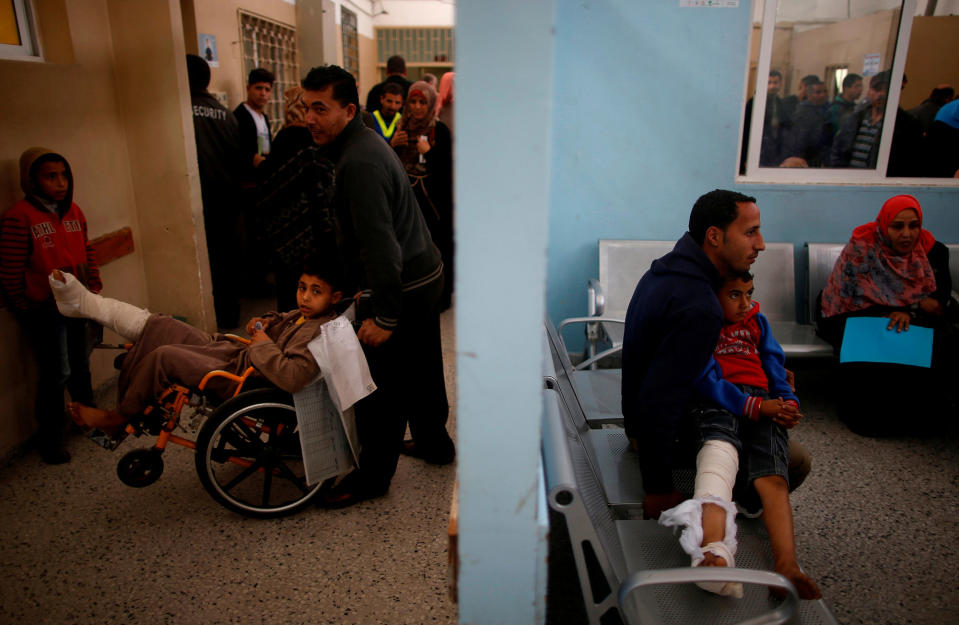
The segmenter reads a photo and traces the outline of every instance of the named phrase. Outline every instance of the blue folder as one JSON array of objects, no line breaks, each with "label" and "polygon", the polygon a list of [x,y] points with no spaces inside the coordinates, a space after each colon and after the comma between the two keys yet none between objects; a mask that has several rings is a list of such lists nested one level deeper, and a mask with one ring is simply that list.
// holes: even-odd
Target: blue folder
[{"label": "blue folder", "polygon": [[847,319],[840,354],[840,362],[870,362],[902,364],[929,368],[931,364],[933,341],[933,329],[913,325],[906,331],[898,332],[894,329],[888,331],[889,319],[882,317],[854,317]]}]

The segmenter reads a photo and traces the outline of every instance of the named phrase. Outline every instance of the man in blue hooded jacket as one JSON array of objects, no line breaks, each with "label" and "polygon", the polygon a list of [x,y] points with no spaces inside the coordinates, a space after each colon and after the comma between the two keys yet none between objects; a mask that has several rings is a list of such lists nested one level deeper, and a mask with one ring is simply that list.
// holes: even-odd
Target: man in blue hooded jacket
[{"label": "man in blue hooded jacket", "polygon": [[692,208],[688,231],[668,254],[655,261],[636,287],[627,311],[623,351],[622,407],[627,435],[638,447],[645,494],[644,509],[647,516],[657,519],[660,512],[678,504],[682,499],[672,484],[674,444],[681,419],[693,394],[694,384],[704,370],[716,345],[724,318],[716,295],[726,276],[747,271],[765,246],[760,230],[760,214],[755,198],[728,190],[715,190],[701,196]]}]

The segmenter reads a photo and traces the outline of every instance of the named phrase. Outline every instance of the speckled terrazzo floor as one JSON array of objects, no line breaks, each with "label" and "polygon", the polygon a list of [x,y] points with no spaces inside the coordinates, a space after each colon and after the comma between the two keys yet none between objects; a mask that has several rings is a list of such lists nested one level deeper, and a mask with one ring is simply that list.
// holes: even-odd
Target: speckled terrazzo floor
[{"label": "speckled terrazzo floor", "polygon": [[[164,455],[165,470],[159,482],[145,489],[128,488],[115,477],[116,463],[127,450],[152,444],[148,437],[126,441],[115,452],[108,452],[77,435],[68,444],[74,460],[67,465],[45,466],[35,452],[28,450],[0,470],[0,624],[207,624],[222,623],[455,624],[456,608],[447,594],[447,530],[455,466],[438,467],[402,456],[389,495],[333,512],[312,507],[286,519],[266,521],[245,519],[221,507],[207,495],[196,476],[192,451],[172,445]],[[443,314],[448,391],[455,406],[453,315]],[[455,432],[455,416],[451,414],[450,431]]]},{"label": "speckled terrazzo floor", "polygon": [[[916,434],[882,438],[865,438],[852,433],[836,417],[828,394],[830,371],[798,369],[797,382],[807,417],[793,433],[812,453],[814,469],[805,483],[792,496],[800,564],[817,580],[840,622],[849,625],[951,624],[959,622],[959,434],[958,415],[945,415],[938,434]],[[905,422],[918,415],[903,415]]]},{"label": "speckled terrazzo floor", "polygon": [[[799,394],[806,419],[790,434],[804,444],[812,455],[813,467],[807,480],[792,496],[799,563],[819,584],[838,621],[844,625],[951,625],[959,621],[959,415],[951,415],[951,425],[942,427],[939,435],[907,435],[885,438],[863,438],[849,431],[835,416],[829,381],[833,374],[829,366],[803,365],[795,367]],[[551,536],[551,590],[554,597],[548,608],[550,625],[571,625],[586,622],[567,535]]]}]

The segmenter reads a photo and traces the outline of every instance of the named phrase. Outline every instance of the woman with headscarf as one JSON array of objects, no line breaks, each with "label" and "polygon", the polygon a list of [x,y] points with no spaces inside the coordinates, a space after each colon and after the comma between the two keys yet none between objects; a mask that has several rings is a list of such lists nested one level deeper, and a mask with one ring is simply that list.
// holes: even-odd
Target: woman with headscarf
[{"label": "woman with headscarf", "polygon": [[273,140],[270,156],[259,169],[263,175],[258,186],[258,199],[255,210],[263,237],[271,255],[270,264],[274,267],[278,310],[291,310],[296,308],[296,285],[304,262],[316,253],[331,254],[337,257],[337,229],[334,216],[330,208],[333,191],[333,164],[323,156],[306,125],[306,107],[301,86],[295,86],[285,92],[285,125]]},{"label": "woman with headscarf", "polygon": [[436,118],[437,93],[426,81],[417,81],[410,87],[399,125],[390,142],[403,163],[434,242],[440,250],[444,265],[445,283],[440,310],[450,308],[454,274],[452,142],[449,128]]},{"label": "woman with headscarf", "polygon": [[[820,334],[838,348],[841,344],[847,319],[856,316],[887,317],[889,331],[907,331],[911,324],[934,328],[933,353],[933,377],[943,377],[955,368],[955,337],[947,313],[952,288],[948,249],[922,227],[923,215],[918,199],[910,195],[897,195],[885,202],[876,220],[856,228],[836,263],[821,297]],[[915,381],[907,399],[914,411],[917,403],[933,395],[942,396],[948,387],[935,385],[925,397],[920,389],[931,381],[927,369],[878,363],[847,363],[840,368],[848,379],[844,384],[856,398],[856,406],[842,412],[856,431],[873,433],[882,420],[880,414],[899,407],[895,396],[866,392],[879,388],[895,389],[907,378]],[[865,403],[876,403],[868,411]],[[863,400],[864,396],[872,398],[875,402]]]}]

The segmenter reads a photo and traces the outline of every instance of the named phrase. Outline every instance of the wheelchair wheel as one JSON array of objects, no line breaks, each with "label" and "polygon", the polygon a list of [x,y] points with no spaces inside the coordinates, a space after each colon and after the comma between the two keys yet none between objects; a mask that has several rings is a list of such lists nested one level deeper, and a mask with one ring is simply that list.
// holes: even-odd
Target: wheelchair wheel
[{"label": "wheelchair wheel", "polygon": [[290,394],[274,389],[259,389],[242,393],[221,405],[202,426],[196,442],[196,468],[202,484],[213,498],[228,509],[250,517],[269,518],[289,515],[305,507],[320,489],[321,483],[307,486],[294,405]]},{"label": "wheelchair wheel", "polygon": [[164,465],[160,450],[141,448],[129,452],[122,457],[117,467],[117,474],[121,482],[129,486],[139,488],[149,486],[158,480],[163,471]]}]

